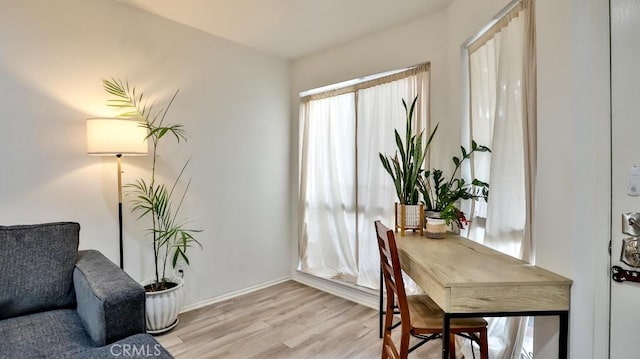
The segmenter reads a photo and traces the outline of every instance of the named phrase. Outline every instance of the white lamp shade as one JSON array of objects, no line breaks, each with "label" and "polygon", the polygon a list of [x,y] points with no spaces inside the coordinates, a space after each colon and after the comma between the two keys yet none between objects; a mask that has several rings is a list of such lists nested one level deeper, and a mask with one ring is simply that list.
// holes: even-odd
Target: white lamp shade
[{"label": "white lamp shade", "polygon": [[86,121],[87,127],[87,151],[89,155],[127,155],[131,156],[140,155],[146,155],[148,152],[148,145],[146,139],[147,133],[147,129],[141,126],[141,123],[137,120],[117,118],[91,118]]}]

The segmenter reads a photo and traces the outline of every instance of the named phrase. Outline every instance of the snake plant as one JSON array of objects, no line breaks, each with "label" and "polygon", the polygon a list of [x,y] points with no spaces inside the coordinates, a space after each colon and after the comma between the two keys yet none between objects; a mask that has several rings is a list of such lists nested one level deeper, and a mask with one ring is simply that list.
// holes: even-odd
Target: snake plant
[{"label": "snake plant", "polygon": [[426,153],[437,130],[438,126],[436,126],[430,135],[425,145],[423,147],[423,132],[416,134],[413,133],[413,117],[418,97],[417,95],[409,108],[406,102],[403,98],[402,102],[406,115],[405,141],[403,142],[398,130],[394,130],[396,147],[397,148],[394,156],[379,154],[380,159],[385,170],[392,178],[398,199],[401,204],[410,205],[415,205],[419,203],[419,181],[424,170],[423,165]]}]

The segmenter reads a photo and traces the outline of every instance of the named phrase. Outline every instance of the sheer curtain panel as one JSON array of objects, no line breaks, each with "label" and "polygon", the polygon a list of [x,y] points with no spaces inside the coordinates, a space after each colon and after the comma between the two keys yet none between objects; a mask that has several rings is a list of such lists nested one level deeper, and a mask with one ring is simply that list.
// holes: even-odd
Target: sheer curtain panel
[{"label": "sheer curtain panel", "polygon": [[373,289],[379,289],[380,262],[373,222],[378,219],[386,223],[393,223],[394,218],[393,207],[397,200],[392,182],[380,163],[379,153],[391,153],[395,152],[394,128],[404,137],[406,119],[402,99],[409,103],[418,95],[414,128],[418,131],[426,130],[429,110],[429,82],[428,63],[411,69],[326,93],[303,98],[300,107],[300,144],[299,251],[299,270],[316,276],[344,281]]},{"label": "sheer curtain panel", "polygon": [[[359,262],[359,275],[357,284],[373,288],[379,287],[379,257],[373,221],[380,220],[386,224],[394,223],[393,203],[397,201],[395,189],[389,176],[382,168],[378,153],[394,153],[396,149],[393,133],[396,128],[403,139],[405,135],[406,115],[400,101],[404,98],[408,105],[418,95],[413,127],[418,132],[425,130],[426,126],[429,93],[428,92],[428,72],[423,72],[412,76],[385,84],[358,90],[358,108],[357,149],[358,157],[357,167],[358,177],[358,214]],[[409,289],[415,287],[414,281],[407,280]]]},{"label": "sheer curtain panel", "polygon": [[[471,138],[480,143],[487,143],[492,150],[491,156],[483,154],[476,155],[472,164],[472,173],[479,179],[490,183],[491,189],[488,204],[476,203],[473,213],[473,225],[482,227],[469,231],[475,235],[473,239],[509,255],[531,262],[532,235],[531,230],[535,168],[535,53],[534,6],[532,0],[521,0],[491,28],[474,43],[469,45],[470,109]],[[490,347],[491,357],[508,359],[519,358],[527,320],[514,318],[492,318],[489,322]]]},{"label": "sheer curtain panel", "polygon": [[302,145],[301,149],[300,200],[301,231],[299,235],[300,267],[302,271],[322,277],[340,279],[351,282],[355,281],[357,277],[356,244],[356,195],[354,190],[356,177],[355,170],[355,97],[353,93],[315,100],[302,104],[300,113]]}]

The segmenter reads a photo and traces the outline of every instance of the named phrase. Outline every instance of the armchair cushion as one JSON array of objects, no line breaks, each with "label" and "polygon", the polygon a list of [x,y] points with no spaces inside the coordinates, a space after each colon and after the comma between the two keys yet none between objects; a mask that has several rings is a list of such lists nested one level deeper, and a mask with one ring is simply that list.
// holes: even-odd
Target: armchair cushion
[{"label": "armchair cushion", "polygon": [[73,308],[75,304],[75,297],[73,284],[73,274],[78,246],[80,228],[79,223],[63,222],[33,225],[0,226],[0,272],[2,276],[0,283],[0,320],[26,314],[62,308]]},{"label": "armchair cushion", "polygon": [[61,309],[20,316],[0,321],[0,358],[44,358],[59,357],[64,353],[75,353],[94,346],[84,330],[76,311],[72,309]]},{"label": "armchair cushion", "polygon": [[95,346],[83,328],[80,318],[75,310],[69,309],[62,309],[21,316],[0,321],[0,359],[27,358],[105,359],[122,358],[151,358],[160,359],[173,358],[150,334],[136,334],[106,346]]},{"label": "armchair cushion", "polygon": [[75,287],[78,314],[89,335],[96,345],[105,345],[137,333],[145,333],[145,292],[143,287],[132,279],[122,270],[97,251],[93,250],[79,252],[75,270],[73,276]]}]

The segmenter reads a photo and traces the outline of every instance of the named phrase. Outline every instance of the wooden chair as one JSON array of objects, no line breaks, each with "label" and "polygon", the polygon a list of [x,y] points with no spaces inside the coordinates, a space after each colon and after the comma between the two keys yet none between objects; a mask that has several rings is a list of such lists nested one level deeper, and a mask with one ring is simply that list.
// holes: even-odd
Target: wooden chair
[{"label": "wooden chair", "polygon": [[400,356],[391,338],[391,336],[390,332],[384,334],[383,341],[383,346],[382,359],[400,359]]},{"label": "wooden chair", "polygon": [[[375,226],[387,296],[387,302],[384,326],[383,343],[383,359],[389,358],[388,349],[393,344],[390,337],[393,324],[393,307],[396,298],[401,318],[401,334],[399,354],[398,358],[406,359],[409,353],[430,339],[442,338],[444,311],[427,295],[406,296],[394,233],[379,221],[375,221]],[[481,359],[488,359],[487,322],[481,318],[471,318],[467,319],[451,319],[451,335],[448,342],[450,349],[450,358],[455,358],[455,335],[459,335],[477,342],[480,347]],[[423,340],[409,349],[410,336]]]}]

